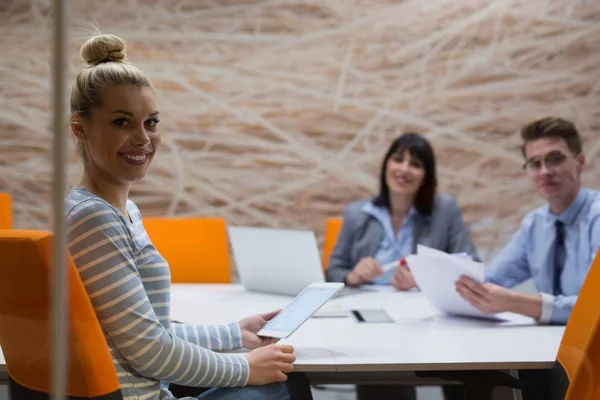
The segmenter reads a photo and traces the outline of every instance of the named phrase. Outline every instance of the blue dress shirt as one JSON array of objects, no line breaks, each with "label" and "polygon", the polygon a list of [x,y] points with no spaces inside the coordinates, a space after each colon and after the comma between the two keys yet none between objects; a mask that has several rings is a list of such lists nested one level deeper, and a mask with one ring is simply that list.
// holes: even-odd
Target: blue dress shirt
[{"label": "blue dress shirt", "polygon": [[[566,324],[588,272],[597,250],[600,246],[600,200],[599,193],[582,187],[576,198],[562,214],[558,215],[551,212],[548,205],[537,208],[524,217],[517,232],[486,269],[484,280],[509,288],[531,278],[542,297],[542,310],[540,323]],[[556,236],[555,220],[563,221],[565,228],[565,244],[566,258],[560,278],[561,293],[553,296],[554,276],[554,251]]]},{"label": "blue dress shirt", "polygon": [[[411,253],[413,241],[413,221],[415,212],[415,208],[411,207],[408,214],[399,230],[397,236],[394,232],[391,221],[391,217],[387,208],[376,206],[371,202],[367,202],[361,210],[371,215],[382,224],[384,233],[378,249],[374,257],[381,266],[393,262],[401,260],[406,255]],[[383,275],[374,279],[371,283],[381,285],[390,285],[396,270],[396,268],[386,271]]]}]

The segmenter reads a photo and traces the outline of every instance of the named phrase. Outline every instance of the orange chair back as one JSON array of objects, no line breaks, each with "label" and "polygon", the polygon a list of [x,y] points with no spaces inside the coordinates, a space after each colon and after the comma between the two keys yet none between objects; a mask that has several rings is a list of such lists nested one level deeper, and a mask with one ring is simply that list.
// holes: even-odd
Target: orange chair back
[{"label": "orange chair back", "polygon": [[172,283],[231,283],[230,260],[226,224],[224,218],[155,218],[151,217],[142,219],[144,226],[153,244],[169,264]]},{"label": "orange chair back", "polygon": [[323,257],[322,261],[323,269],[326,269],[328,265],[330,256],[336,244],[339,233],[343,222],[342,218],[328,218],[326,222],[324,239],[323,252]]},{"label": "orange chair back", "polygon": [[595,400],[600,399],[600,252],[599,250],[592,264],[568,322],[558,351],[555,369],[555,381],[561,381],[560,376],[566,377],[565,387],[567,387],[565,399],[570,400]]},{"label": "orange chair back", "polygon": [[0,193],[0,229],[12,229],[12,203],[11,196],[6,193]]},{"label": "orange chair back", "polygon": [[[2,257],[0,264],[0,341],[10,379],[17,384],[27,389],[44,393],[50,393],[51,350],[50,335],[50,277],[53,234],[48,232],[17,230],[0,230],[0,253]],[[68,261],[69,338],[68,377],[68,395],[84,397],[109,396],[116,393],[120,398],[120,388],[115,368],[97,318],[75,267],[69,256]]]}]

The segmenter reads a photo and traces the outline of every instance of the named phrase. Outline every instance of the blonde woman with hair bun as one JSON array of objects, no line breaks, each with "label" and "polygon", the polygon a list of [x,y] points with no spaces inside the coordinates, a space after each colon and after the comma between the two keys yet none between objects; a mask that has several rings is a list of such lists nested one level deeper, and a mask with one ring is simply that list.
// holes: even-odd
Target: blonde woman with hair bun
[{"label": "blonde woman with hair bun", "polygon": [[[172,323],[170,319],[170,276],[168,264],[152,244],[144,229],[140,212],[134,202],[128,199],[132,183],[143,178],[161,144],[160,121],[151,80],[139,69],[127,61],[124,41],[116,35],[101,34],[89,39],[81,48],[81,55],[87,65],[77,75],[73,83],[70,102],[71,114],[70,125],[83,166],[83,180],[66,196],[66,213],[69,249],[92,303],[114,360],[123,397],[127,399],[149,399],[172,400],[177,398],[169,391],[169,383],[198,388],[198,399],[311,399],[310,388],[305,375],[292,372],[295,359],[292,347],[259,337],[256,333],[277,311],[253,316],[226,325],[214,326],[196,326]],[[239,348],[253,349],[246,354],[232,355],[217,353]]]}]

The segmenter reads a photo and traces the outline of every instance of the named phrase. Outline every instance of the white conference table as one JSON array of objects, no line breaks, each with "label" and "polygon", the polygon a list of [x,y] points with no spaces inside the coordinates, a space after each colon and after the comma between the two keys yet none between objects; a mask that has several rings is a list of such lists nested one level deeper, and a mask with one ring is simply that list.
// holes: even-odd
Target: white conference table
[{"label": "white conference table", "polygon": [[[484,370],[508,370],[552,368],[565,327],[557,326],[540,326],[525,318],[501,323],[490,321],[446,316],[440,313],[418,292],[398,292],[388,287],[377,291],[354,294],[333,299],[322,308],[321,312],[374,308],[382,308],[394,319],[394,323],[359,323],[352,316],[331,318],[311,318],[291,336],[280,343],[293,344],[297,357],[295,371],[308,373],[313,383],[374,383],[407,382],[423,384],[423,380],[414,375],[419,371]],[[244,291],[242,285],[188,285],[174,284],[171,290],[171,315],[173,320],[196,324],[227,323],[254,314],[284,307],[292,297]],[[4,359],[0,350],[0,379],[7,376]]]},{"label": "white conference table", "polygon": [[[287,339],[281,342],[293,344],[297,353],[297,371],[316,372],[376,372],[450,370],[509,370],[543,368],[552,368],[564,330],[561,326],[540,326],[528,318],[517,318],[509,323],[445,316],[434,309],[420,292],[399,292],[387,287],[377,291],[350,295],[332,299],[321,311],[382,308],[394,319],[395,323],[360,323],[350,316],[343,318],[312,318]],[[241,285],[228,285],[174,285],[172,293],[172,319],[190,323],[224,323],[257,313],[284,307],[292,297],[246,292]]]}]

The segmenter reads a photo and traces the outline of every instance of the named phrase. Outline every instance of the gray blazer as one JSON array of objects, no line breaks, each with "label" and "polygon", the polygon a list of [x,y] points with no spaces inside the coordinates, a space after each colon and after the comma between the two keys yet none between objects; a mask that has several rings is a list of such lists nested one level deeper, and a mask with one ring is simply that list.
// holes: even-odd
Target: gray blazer
[{"label": "gray blazer", "polygon": [[[343,223],[326,271],[326,280],[332,282],[344,282],[346,276],[363,257],[374,257],[378,249],[384,233],[381,223],[375,218],[361,210],[365,203],[373,199],[368,199],[349,204],[343,213]],[[461,210],[455,199],[449,195],[439,194],[435,198],[434,206],[431,216],[424,216],[417,212],[414,219],[413,228],[413,241],[412,252],[416,253],[416,244],[421,244],[450,253],[466,252],[477,260],[479,260],[476,248],[472,241],[470,234],[463,220]]]}]

